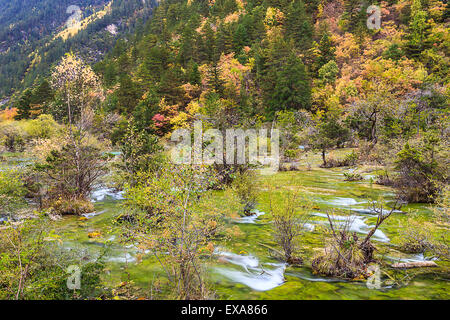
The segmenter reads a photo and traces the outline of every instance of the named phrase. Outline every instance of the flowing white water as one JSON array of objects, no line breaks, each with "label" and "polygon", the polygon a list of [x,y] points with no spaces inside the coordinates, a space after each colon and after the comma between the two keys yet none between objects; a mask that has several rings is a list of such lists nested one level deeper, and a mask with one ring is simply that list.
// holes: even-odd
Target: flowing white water
[{"label": "flowing white water", "polygon": [[[349,231],[354,232],[365,234],[368,234],[369,232],[374,226],[367,225],[365,222],[366,218],[361,217],[357,216],[330,216],[333,221],[338,225],[342,225],[349,221]],[[382,242],[388,242],[391,240],[379,229],[373,234],[373,239]],[[322,213],[314,213],[311,215],[327,218],[327,215]],[[321,224],[325,223],[322,221],[317,221],[317,223]]]},{"label": "flowing white water", "polygon": [[123,196],[124,192],[123,191],[119,192],[112,188],[101,188],[94,191],[91,196],[92,200],[96,202],[104,201],[107,197],[111,198],[114,200],[124,200]]},{"label": "flowing white water", "polygon": [[240,267],[243,270],[237,270],[226,268],[215,268],[218,272],[232,281],[243,284],[257,291],[268,291],[281,285],[285,282],[284,277],[284,273],[286,268],[285,264],[266,263],[262,264],[255,256],[249,255],[238,255],[233,253],[222,251],[216,251],[216,254],[224,261]]},{"label": "flowing white water", "polygon": [[303,226],[305,229],[311,232],[313,232],[315,229],[315,225],[310,223],[305,223]]},{"label": "flowing white water", "polygon": [[257,219],[261,216],[266,214],[265,213],[265,212],[260,211],[257,209],[255,209],[252,211],[253,215],[245,217],[240,218],[236,221],[237,223],[246,224],[256,224]]},{"label": "flowing white water", "polygon": [[321,202],[336,206],[351,206],[363,204],[368,203],[365,201],[358,201],[354,200],[356,199],[350,198],[337,197],[329,201],[322,200]]},{"label": "flowing white water", "polygon": [[87,218],[90,219],[94,217],[102,214],[106,212],[106,210],[102,210],[104,211],[95,212],[84,214],[82,214],[82,216]]},{"label": "flowing white water", "polygon": [[129,253],[126,253],[116,256],[109,257],[107,260],[109,262],[128,263],[132,263],[136,261],[136,258],[132,255]]},{"label": "flowing white water", "polygon": [[429,261],[433,261],[437,260],[437,257],[435,257],[429,258],[425,257],[423,253],[418,253],[420,254],[415,254],[411,255],[408,257],[396,257],[388,256],[384,257],[394,262],[418,262]]},{"label": "flowing white water", "polygon": [[[365,209],[359,208],[352,208],[351,211],[359,213],[364,214],[370,215],[375,217],[379,214],[375,212],[374,209],[369,208]],[[382,213],[383,215],[387,214],[392,210],[388,209],[382,209]],[[397,213],[402,213],[402,211],[400,210],[395,210],[392,212]],[[379,210],[381,209],[376,209]]]}]

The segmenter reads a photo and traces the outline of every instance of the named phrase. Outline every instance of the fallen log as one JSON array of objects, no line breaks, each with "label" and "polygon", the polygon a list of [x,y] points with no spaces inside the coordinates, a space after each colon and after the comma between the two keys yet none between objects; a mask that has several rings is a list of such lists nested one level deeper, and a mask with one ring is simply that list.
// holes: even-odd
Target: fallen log
[{"label": "fallen log", "polygon": [[430,267],[438,267],[438,266],[435,262],[431,261],[418,261],[414,262],[396,263],[391,266],[394,268],[400,268],[404,269],[411,268]]}]

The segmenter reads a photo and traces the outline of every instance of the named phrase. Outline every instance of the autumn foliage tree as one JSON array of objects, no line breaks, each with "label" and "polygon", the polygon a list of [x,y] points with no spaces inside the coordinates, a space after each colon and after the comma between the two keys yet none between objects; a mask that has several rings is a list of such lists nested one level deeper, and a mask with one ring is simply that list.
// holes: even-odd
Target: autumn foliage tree
[{"label": "autumn foliage tree", "polygon": [[[105,165],[108,155],[102,152],[101,145],[89,132],[93,122],[94,109],[102,94],[99,80],[93,71],[79,59],[70,53],[60,63],[55,69],[52,75],[52,84],[57,93],[64,99],[66,108],[65,113],[67,117],[67,131],[63,144],[56,149],[50,150],[44,162],[36,165],[36,169],[43,174],[49,186],[47,197],[52,201],[56,199],[74,201],[86,201],[97,179],[107,171]],[[75,209],[65,208],[63,213],[81,213]]]}]

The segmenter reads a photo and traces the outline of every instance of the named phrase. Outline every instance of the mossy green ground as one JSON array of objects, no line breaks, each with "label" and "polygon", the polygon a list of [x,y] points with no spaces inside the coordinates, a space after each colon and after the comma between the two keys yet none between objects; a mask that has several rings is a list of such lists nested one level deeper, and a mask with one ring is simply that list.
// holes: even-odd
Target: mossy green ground
[{"label": "mossy green ground", "polygon": [[[301,268],[288,267],[284,273],[284,282],[267,290],[256,290],[241,282],[233,280],[222,271],[237,272],[241,275],[246,275],[247,269],[216,256],[205,260],[210,283],[218,299],[418,299],[450,299],[448,263],[437,261],[439,268],[419,269],[404,271],[395,271],[388,265],[396,259],[413,257],[397,250],[401,233],[410,217],[416,217],[431,226],[435,225],[432,211],[428,205],[411,204],[402,208],[402,212],[395,212],[380,228],[384,235],[389,238],[389,242],[374,241],[377,250],[376,257],[380,260],[381,274],[381,289],[369,289],[364,281],[347,281],[323,277],[313,274],[310,265],[312,256],[322,248],[325,242],[326,218],[318,216],[311,216],[311,221],[315,226],[315,230],[306,232],[301,240],[302,248],[300,253],[306,262]],[[267,213],[258,218],[253,225],[236,222],[237,211],[227,219],[227,227],[240,231],[215,245],[222,250],[244,257],[251,256],[259,260],[259,265],[268,267],[268,263],[281,263],[270,256],[269,247],[277,248],[272,234],[269,204],[270,199],[274,204],[283,202],[285,194],[289,191],[298,191],[308,204],[308,211],[319,213],[336,210],[335,214],[344,215],[355,215],[362,218],[368,226],[373,225],[377,219],[373,216],[351,210],[367,208],[369,201],[383,197],[388,205],[394,201],[394,193],[392,189],[373,184],[370,178],[376,168],[368,168],[360,170],[367,179],[360,182],[345,182],[343,174],[349,168],[329,169],[320,169],[315,164],[309,172],[305,167],[295,172],[282,172],[269,176],[259,176],[258,183],[261,192],[258,201],[258,209]],[[112,286],[131,279],[136,286],[149,290],[156,278],[165,278],[158,264],[150,255],[143,255],[142,260],[138,258],[138,249],[120,243],[118,226],[114,225],[114,220],[123,210],[119,202],[108,198],[104,201],[96,203],[96,211],[102,213],[82,222],[78,217],[65,217],[56,223],[55,228],[62,236],[65,246],[69,248],[77,247],[86,249],[95,256],[106,251],[107,271],[104,279]],[[222,210],[229,205],[227,192],[217,192],[209,200],[209,210]],[[90,239],[87,235],[93,232],[101,232],[100,238]],[[260,276],[252,271],[252,275],[257,282]],[[448,232],[436,227],[437,232]],[[318,155],[314,155],[314,162],[317,163]],[[227,207],[227,212],[234,211]]]}]

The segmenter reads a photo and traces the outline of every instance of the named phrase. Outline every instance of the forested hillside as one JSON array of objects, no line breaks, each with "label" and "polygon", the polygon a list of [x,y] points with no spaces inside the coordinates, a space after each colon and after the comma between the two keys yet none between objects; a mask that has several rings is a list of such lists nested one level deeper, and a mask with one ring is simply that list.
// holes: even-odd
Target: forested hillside
[{"label": "forested hillside", "polygon": [[[76,52],[91,62],[97,61],[114,46],[115,41],[122,35],[130,33],[147,20],[151,13],[154,2],[145,3],[139,0],[126,1],[86,0],[75,1],[63,0],[59,1],[41,0],[25,0],[15,1],[1,0],[0,5],[0,100],[8,97],[17,89],[22,89],[32,86],[39,77],[41,82],[48,75],[52,65],[66,53],[72,51]],[[83,24],[78,30],[73,30],[69,37],[64,33],[68,28],[66,23],[76,11],[66,12],[70,6],[76,6],[80,8],[80,18]],[[108,25],[116,25],[113,34],[105,29]]]},{"label": "forested hillside", "polygon": [[[366,26],[368,3],[360,8],[360,1],[245,1],[221,0],[212,2],[202,1],[169,1],[163,2],[141,37],[102,62],[97,68],[102,73],[106,85],[114,91],[110,96],[109,110],[127,113],[158,111],[164,117],[162,129],[168,131],[189,113],[187,107],[197,100],[207,109],[219,104],[228,106],[236,116],[236,120],[258,116],[271,121],[277,111],[288,110],[322,111],[342,115],[356,116],[355,105],[362,101],[368,104],[370,99],[388,100],[391,107],[400,105],[413,96],[429,90],[434,94],[444,94],[448,88],[448,20],[448,8],[441,1],[394,1],[382,3],[382,30],[369,30]],[[168,110],[157,110],[163,98]],[[128,101],[119,100],[124,96],[128,97]],[[353,119],[353,125],[357,125],[358,119]],[[431,109],[442,107],[432,104]],[[365,135],[365,130],[359,130],[360,134]],[[211,110],[216,116],[218,110]]]}]

